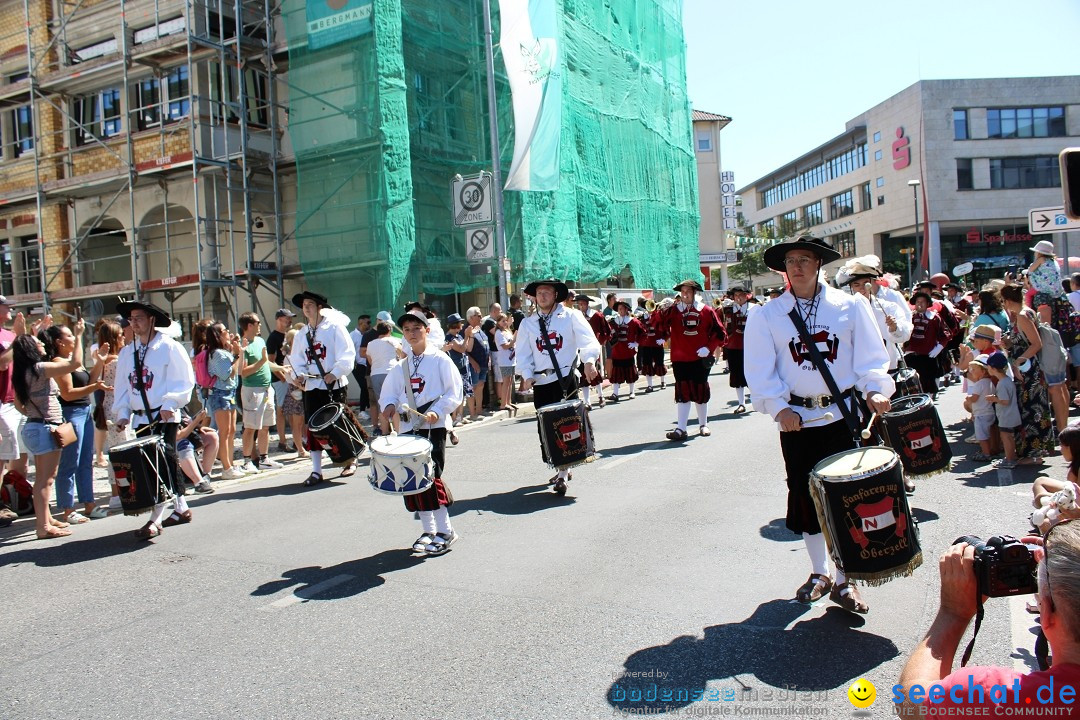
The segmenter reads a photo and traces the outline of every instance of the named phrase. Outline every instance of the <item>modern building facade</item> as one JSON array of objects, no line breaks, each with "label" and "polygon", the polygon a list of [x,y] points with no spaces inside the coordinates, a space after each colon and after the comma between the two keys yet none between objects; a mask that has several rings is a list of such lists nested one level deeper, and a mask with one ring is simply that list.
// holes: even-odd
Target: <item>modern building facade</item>
[{"label": "modern building facade", "polygon": [[[879,254],[887,270],[909,277],[908,260],[915,275],[920,259],[926,273],[951,272],[953,267],[970,261],[975,268],[964,280],[976,284],[1001,275],[1007,268],[1030,261],[1029,247],[1035,242],[1028,226],[1029,210],[1062,205],[1057,154],[1064,148],[1076,144],[1080,129],[1080,76],[920,81],[849,121],[843,133],[740,190],[745,226],[752,226],[758,236],[788,237],[802,231],[830,239],[845,256]],[[1068,237],[1045,236],[1056,241],[1064,253]]]},{"label": "modern building facade", "polygon": [[[711,289],[711,269],[718,266],[722,269],[721,284],[723,289],[727,287],[726,268],[727,232],[735,230],[733,175],[725,176],[722,169],[720,139],[720,132],[733,120],[729,117],[694,109],[691,114],[693,125],[693,138],[698,177],[698,200],[700,216],[699,239],[699,261],[707,289]],[[729,215],[725,224],[725,207],[731,208]],[[729,204],[725,206],[725,196],[730,200]],[[731,192],[725,194],[725,184]]]}]

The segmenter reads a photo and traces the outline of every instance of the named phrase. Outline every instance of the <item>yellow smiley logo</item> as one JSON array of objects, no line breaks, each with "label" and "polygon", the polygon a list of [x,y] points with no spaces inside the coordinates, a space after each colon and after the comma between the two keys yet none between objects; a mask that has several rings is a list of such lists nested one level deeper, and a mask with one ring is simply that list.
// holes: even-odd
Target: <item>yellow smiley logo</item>
[{"label": "yellow smiley logo", "polygon": [[864,709],[870,707],[874,702],[876,698],[876,688],[872,683],[865,679],[859,679],[848,688],[848,699],[855,708]]}]

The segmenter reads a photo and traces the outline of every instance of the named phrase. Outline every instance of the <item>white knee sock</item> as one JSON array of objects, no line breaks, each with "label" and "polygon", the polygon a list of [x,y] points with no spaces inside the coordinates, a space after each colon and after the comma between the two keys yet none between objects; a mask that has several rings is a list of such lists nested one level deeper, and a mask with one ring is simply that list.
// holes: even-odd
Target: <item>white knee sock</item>
[{"label": "white knee sock", "polygon": [[420,511],[419,513],[422,528],[425,533],[433,534],[437,531],[434,511]]},{"label": "white knee sock", "polygon": [[745,398],[745,388],[739,386],[736,390],[739,405],[744,405],[745,403],[744,396]]},{"label": "white knee sock", "polygon": [[690,403],[677,403],[678,423],[678,428],[685,432],[686,430],[690,412]]},{"label": "white knee sock", "polygon": [[846,582],[846,574],[838,566],[835,573],[836,577],[835,584],[840,585]]},{"label": "white knee sock", "polygon": [[708,419],[708,406],[704,403],[697,403],[697,415],[699,427],[703,427],[707,425]]},{"label": "white knee sock", "polygon": [[188,510],[188,506],[186,500],[184,496],[176,496],[174,503],[174,509],[178,514],[182,514]]},{"label": "white knee sock", "polygon": [[313,450],[310,452],[312,463],[312,472],[321,475],[322,471],[322,450]]},{"label": "white knee sock", "polygon": [[616,383],[612,385],[612,397],[618,397],[620,393],[621,383]]},{"label": "white knee sock", "polygon": [[586,385],[582,388],[583,400],[586,406],[590,403],[591,387],[592,386]]},{"label": "white knee sock", "polygon": [[445,534],[449,534],[452,532],[452,528],[448,511],[445,506],[441,506],[439,509],[433,512],[434,520],[436,524],[437,532]]},{"label": "white knee sock", "polygon": [[569,471],[565,469],[560,469],[557,474],[559,479],[563,480],[563,481],[567,480],[569,475]]},{"label": "white knee sock", "polygon": [[826,543],[822,533],[809,534],[808,532],[802,534],[812,565],[812,572],[824,575],[828,575],[828,553]]},{"label": "white knee sock", "polygon": [[648,375],[647,377],[646,375],[647,382],[647,386],[650,388],[654,387],[653,386],[654,376],[650,375]]},{"label": "white knee sock", "polygon": [[150,518],[150,521],[159,526],[161,525],[161,521],[165,517],[167,510],[168,503],[159,503],[153,506]]}]

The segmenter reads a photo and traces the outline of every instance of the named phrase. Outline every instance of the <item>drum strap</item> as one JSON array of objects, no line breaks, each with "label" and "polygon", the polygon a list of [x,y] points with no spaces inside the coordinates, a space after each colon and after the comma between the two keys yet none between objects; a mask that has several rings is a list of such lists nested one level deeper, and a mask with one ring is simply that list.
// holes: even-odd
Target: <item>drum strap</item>
[{"label": "drum strap", "polygon": [[[558,361],[551,343],[546,323],[542,314],[538,313],[538,317],[543,344],[550,358],[563,395],[563,399],[567,399],[570,394],[567,388],[567,384],[564,377],[561,372]],[[570,371],[573,372],[573,367]]]},{"label": "drum strap", "polygon": [[858,421],[855,417],[854,413],[845,400],[816,344],[812,339],[806,326],[796,307],[790,311],[789,316],[798,332],[801,340],[811,357],[812,362],[823,378],[838,406],[854,438],[859,439],[861,432]]},{"label": "drum strap", "polygon": [[[146,392],[143,371],[144,368],[142,355],[139,351],[138,347],[133,348],[134,361],[134,365],[136,373],[136,384],[140,394],[144,406],[146,421],[152,425],[156,423],[160,420],[160,413],[155,419],[154,410],[150,406]],[[148,342],[144,347],[144,354],[148,347]],[[151,333],[151,341],[153,336],[153,330]]]},{"label": "drum strap", "polygon": [[[411,381],[411,376],[407,366],[409,365],[408,358],[400,362],[400,366],[404,375],[405,387],[409,402],[409,405],[413,410],[422,415],[434,404],[434,400],[421,407],[417,407]],[[422,420],[422,427],[430,430],[428,421]]]},{"label": "drum strap", "polygon": [[[317,353],[316,353],[314,348],[315,342],[315,328],[308,328],[307,337],[310,354],[320,372],[320,378],[325,383],[326,372]],[[334,388],[327,387],[327,391],[332,391]]]}]

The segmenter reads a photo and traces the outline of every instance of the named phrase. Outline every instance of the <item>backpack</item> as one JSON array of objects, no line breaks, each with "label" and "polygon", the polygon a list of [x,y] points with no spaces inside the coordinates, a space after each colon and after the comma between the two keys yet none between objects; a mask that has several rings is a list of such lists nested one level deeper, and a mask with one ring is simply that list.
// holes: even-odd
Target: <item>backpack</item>
[{"label": "backpack", "polygon": [[1049,325],[1039,322],[1037,326],[1042,346],[1039,352],[1039,361],[1044,374],[1057,377],[1067,376],[1068,366],[1068,357],[1060,333]]},{"label": "backpack", "polygon": [[4,474],[0,491],[0,504],[8,507],[20,516],[34,514],[33,491],[32,486],[24,476],[15,471],[10,471]]},{"label": "backpack", "polygon": [[215,384],[215,378],[209,373],[208,366],[208,351],[205,349],[196,354],[194,358],[193,364],[196,382],[199,386],[205,389],[211,389]]}]

